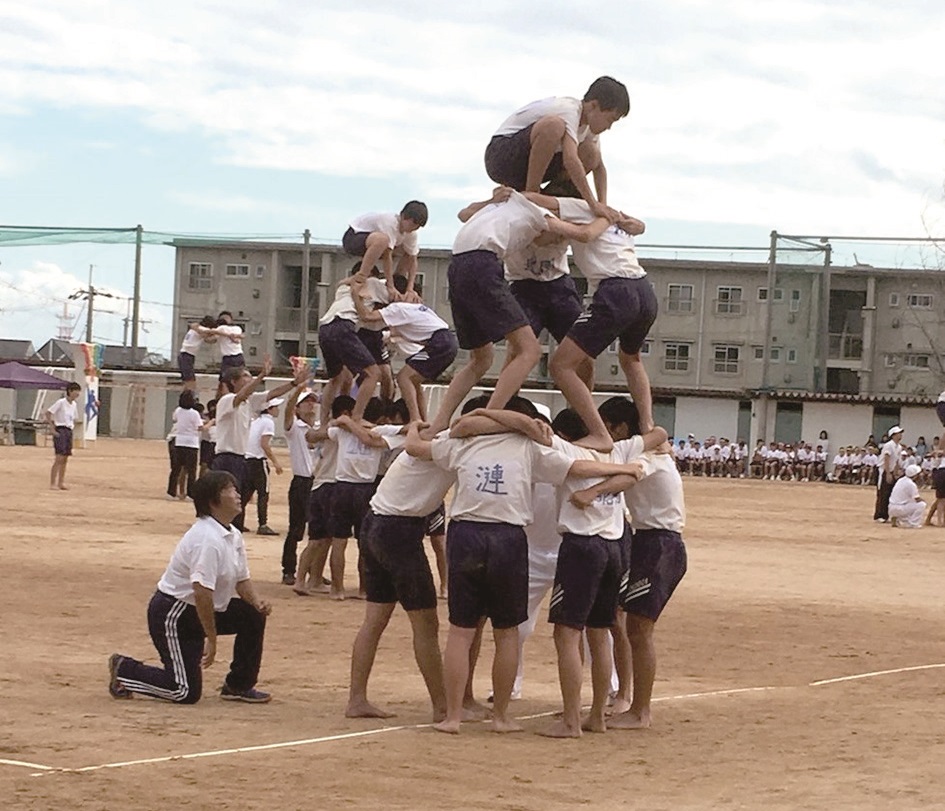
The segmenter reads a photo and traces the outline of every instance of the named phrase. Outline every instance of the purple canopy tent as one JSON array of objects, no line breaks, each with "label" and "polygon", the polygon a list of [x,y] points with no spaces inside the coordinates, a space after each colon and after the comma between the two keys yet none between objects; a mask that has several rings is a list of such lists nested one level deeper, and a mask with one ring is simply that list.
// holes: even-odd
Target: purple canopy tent
[{"label": "purple canopy tent", "polygon": [[0,364],[0,388],[25,389],[65,389],[69,382],[14,361]]}]

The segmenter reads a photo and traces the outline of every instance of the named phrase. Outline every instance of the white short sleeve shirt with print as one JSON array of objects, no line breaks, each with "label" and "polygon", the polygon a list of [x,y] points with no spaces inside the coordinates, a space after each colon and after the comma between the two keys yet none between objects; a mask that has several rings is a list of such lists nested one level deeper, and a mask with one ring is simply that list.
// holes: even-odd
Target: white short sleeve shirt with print
[{"label": "white short sleeve shirt with print", "polygon": [[549,97],[531,102],[513,113],[502,123],[494,135],[499,136],[513,135],[547,116],[555,116],[563,120],[567,136],[579,144],[590,137],[594,137],[587,125],[582,126],[580,122],[582,107],[581,100],[571,97]]},{"label": "white short sleeve shirt with print", "polygon": [[365,233],[382,233],[387,237],[389,250],[399,247],[408,255],[417,256],[419,252],[418,235],[416,231],[406,233],[401,231],[399,225],[399,214],[387,212],[371,212],[354,218],[349,224],[354,232]]},{"label": "white short sleeve shirt with print", "polygon": [[[569,499],[573,493],[593,486],[603,481],[603,478],[583,478],[569,477],[557,488],[558,502],[558,518],[557,531],[562,534],[566,532],[583,536],[592,536],[596,535],[608,540],[619,540],[624,535],[624,499],[622,493],[602,493],[585,509],[573,505]],[[585,460],[607,462],[613,462],[612,454],[601,454],[554,437],[551,446],[572,460]]]},{"label": "white short sleeve shirt with print", "polygon": [[513,192],[507,201],[500,203],[490,203],[478,211],[460,228],[453,245],[453,255],[478,250],[490,251],[502,259],[510,252],[521,251],[541,233],[547,229],[546,217],[554,216],[550,212],[539,207],[517,192]]}]

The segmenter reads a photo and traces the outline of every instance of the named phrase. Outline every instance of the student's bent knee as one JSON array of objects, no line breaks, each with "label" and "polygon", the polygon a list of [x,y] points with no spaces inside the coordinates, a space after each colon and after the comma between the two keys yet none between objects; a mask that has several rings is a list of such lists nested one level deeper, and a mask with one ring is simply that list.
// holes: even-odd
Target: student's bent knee
[{"label": "student's bent knee", "polygon": [[533,124],[530,139],[533,145],[537,140],[542,139],[554,140],[556,142],[560,141],[564,136],[566,131],[565,123],[563,119],[557,116],[549,115],[541,118]]},{"label": "student's bent knee", "polygon": [[644,641],[648,639],[652,636],[655,625],[654,621],[650,619],[636,614],[627,613],[627,634],[631,643]]}]

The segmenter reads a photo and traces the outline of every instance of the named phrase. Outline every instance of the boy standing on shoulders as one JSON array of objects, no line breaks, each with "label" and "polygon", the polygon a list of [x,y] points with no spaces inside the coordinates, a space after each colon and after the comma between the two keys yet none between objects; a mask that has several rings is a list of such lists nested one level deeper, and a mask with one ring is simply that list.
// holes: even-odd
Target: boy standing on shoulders
[{"label": "boy standing on shoulders", "polygon": [[81,386],[73,381],[67,385],[64,396],[55,402],[45,413],[45,418],[53,434],[54,453],[55,457],[50,473],[50,489],[67,490],[64,480],[68,459],[72,455],[74,426],[78,413],[76,402],[81,392]]}]

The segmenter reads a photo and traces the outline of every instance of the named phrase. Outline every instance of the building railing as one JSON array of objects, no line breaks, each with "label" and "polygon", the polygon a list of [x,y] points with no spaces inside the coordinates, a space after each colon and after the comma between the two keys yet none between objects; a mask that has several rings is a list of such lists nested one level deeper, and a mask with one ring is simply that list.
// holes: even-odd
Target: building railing
[{"label": "building railing", "polygon": [[844,333],[829,333],[828,359],[835,360],[861,360],[863,352],[863,340],[862,335],[852,335]]}]

